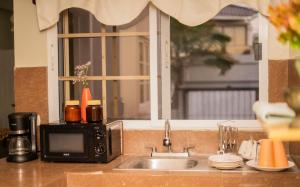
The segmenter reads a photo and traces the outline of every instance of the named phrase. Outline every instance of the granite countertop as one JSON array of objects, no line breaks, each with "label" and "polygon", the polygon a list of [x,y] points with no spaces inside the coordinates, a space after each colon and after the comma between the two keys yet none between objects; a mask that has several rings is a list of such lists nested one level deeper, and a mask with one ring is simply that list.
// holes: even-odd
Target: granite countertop
[{"label": "granite countertop", "polygon": [[68,173],[77,174],[84,174],[89,175],[102,174],[105,172],[112,172],[114,167],[122,162],[127,156],[121,156],[111,162],[106,164],[96,163],[65,163],[49,162],[45,162],[38,160],[31,161],[22,163],[15,163],[7,162],[5,158],[0,159],[0,187],[5,186],[11,186],[9,187],[18,186],[26,186],[30,187],[39,186],[67,186],[66,178]]},{"label": "granite countertop", "polygon": [[107,186],[111,187],[118,186],[177,186],[233,186],[276,186],[300,187],[300,173],[298,168],[290,169],[284,172],[262,172],[254,170],[221,170],[211,169],[203,171],[130,171],[112,170],[122,162],[133,156],[121,156],[107,164],[91,163],[55,163],[43,162],[39,160],[23,163],[9,163],[4,159],[0,159],[0,186],[28,186],[32,187],[37,186],[78,186],[82,187],[87,186]]}]

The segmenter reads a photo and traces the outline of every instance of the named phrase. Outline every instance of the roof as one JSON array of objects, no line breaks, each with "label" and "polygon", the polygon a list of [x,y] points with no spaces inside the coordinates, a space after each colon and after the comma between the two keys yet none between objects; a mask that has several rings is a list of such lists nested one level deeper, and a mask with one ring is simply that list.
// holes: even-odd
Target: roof
[{"label": "roof", "polygon": [[257,11],[253,9],[246,7],[235,5],[230,5],[224,8],[219,12],[218,16],[241,16],[245,17],[252,16],[258,13],[257,12]]},{"label": "roof", "polygon": [[256,10],[246,7],[242,6],[234,5],[230,5],[224,8],[216,15],[215,19],[230,18],[234,18],[241,19],[254,16],[255,15],[258,13]]}]

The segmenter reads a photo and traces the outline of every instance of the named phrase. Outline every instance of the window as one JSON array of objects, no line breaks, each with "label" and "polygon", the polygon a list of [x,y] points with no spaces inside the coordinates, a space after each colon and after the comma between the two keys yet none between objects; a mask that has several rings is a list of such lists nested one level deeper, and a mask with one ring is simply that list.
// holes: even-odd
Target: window
[{"label": "window", "polygon": [[[232,107],[230,102],[234,102],[233,106],[241,106],[237,103],[244,102],[245,106],[250,106],[255,99],[267,100],[267,84],[268,80],[267,57],[267,20],[260,15],[256,25],[262,25],[266,27],[259,27],[259,33],[250,35],[254,38],[248,37],[248,32],[254,29],[245,24],[237,23],[231,25],[225,24],[216,25],[213,29],[229,36],[233,40],[227,41],[226,49],[230,55],[242,54],[241,52],[251,52],[253,43],[262,42],[262,60],[255,64],[253,77],[256,82],[249,87],[242,82],[233,84],[229,87],[224,84],[213,84],[209,83],[195,86],[195,81],[190,81],[180,86],[179,93],[174,82],[174,75],[171,60],[175,54],[174,44],[170,39],[173,33],[172,28],[171,18],[150,5],[138,18],[128,25],[116,26],[107,26],[100,23],[86,11],[78,9],[70,9],[62,14],[58,25],[59,51],[59,79],[60,111],[62,116],[63,101],[67,99],[80,99],[80,85],[73,85],[70,81],[74,79],[73,74],[73,67],[91,60],[93,64],[90,70],[88,78],[94,99],[101,99],[106,108],[106,120],[125,119],[125,128],[139,128],[146,129],[161,128],[165,119],[172,119],[172,124],[178,129],[189,129],[193,128],[208,129],[215,128],[218,120],[231,119],[237,119],[244,120],[238,125],[254,129],[260,126],[253,121],[254,116],[248,108],[237,118],[235,112],[241,109]],[[202,68],[207,70],[201,72],[202,80],[211,79],[206,74],[210,75],[215,74],[217,78],[213,81],[218,82],[220,69],[211,69],[207,67],[196,66],[192,64],[181,69],[179,73],[183,73],[183,80],[193,80]],[[228,103],[217,103],[223,107],[231,107],[232,111],[219,107],[219,111],[212,107],[203,111],[202,103],[206,106],[209,101],[215,102],[219,99]],[[223,50],[222,46],[215,45],[210,48],[217,50]],[[176,91],[180,99],[173,99]],[[183,52],[177,55],[183,57],[188,54]],[[210,107],[216,105],[216,103],[210,103]],[[250,98],[247,102],[242,98]],[[50,104],[52,98],[48,96]],[[228,113],[221,113],[224,109]],[[243,73],[237,69],[236,72]],[[234,49],[239,46],[238,50]],[[218,85],[219,87],[212,87]]]},{"label": "window", "polygon": [[71,8],[61,14],[58,26],[59,50],[59,59],[60,103],[60,118],[63,118],[64,100],[79,100],[81,93],[81,84],[74,84],[70,81],[75,80],[74,71],[75,66],[83,64],[91,60],[91,64],[87,79],[91,90],[93,99],[97,99],[102,101],[103,109],[103,117],[104,121],[108,121],[116,119],[150,119],[149,74],[149,24],[148,7],[143,11],[140,16],[130,23],[126,25],[118,26],[109,26],[102,24],[96,20],[94,16],[84,10],[75,8]]},{"label": "window", "polygon": [[258,25],[259,13],[247,7],[235,5],[230,5],[222,10],[213,18],[207,22],[195,27],[190,27],[183,25],[174,19],[171,19],[171,62],[172,112],[171,119],[215,120],[219,119],[228,120],[248,120],[255,119],[255,115],[252,111],[252,105],[259,97],[259,67],[258,60],[254,58],[254,43],[258,41],[258,36],[259,30]]}]

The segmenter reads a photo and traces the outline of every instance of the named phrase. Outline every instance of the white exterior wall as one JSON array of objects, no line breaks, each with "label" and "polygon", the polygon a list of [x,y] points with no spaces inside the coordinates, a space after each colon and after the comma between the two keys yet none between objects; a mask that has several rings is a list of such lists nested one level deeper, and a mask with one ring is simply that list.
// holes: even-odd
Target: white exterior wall
[{"label": "white exterior wall", "polygon": [[251,46],[252,46],[253,42],[253,38],[254,40],[253,36],[256,35],[258,36],[259,26],[259,19],[258,15],[256,15],[249,21],[247,33],[247,37],[248,45]]},{"label": "white exterior wall", "polygon": [[256,63],[248,63],[246,64],[239,64],[233,65],[231,69],[226,72],[224,76],[220,75],[220,70],[215,67],[210,67],[205,65],[191,66],[187,67],[184,71],[184,81],[199,81],[212,82],[219,81],[223,82],[230,81],[258,81],[258,64]]}]

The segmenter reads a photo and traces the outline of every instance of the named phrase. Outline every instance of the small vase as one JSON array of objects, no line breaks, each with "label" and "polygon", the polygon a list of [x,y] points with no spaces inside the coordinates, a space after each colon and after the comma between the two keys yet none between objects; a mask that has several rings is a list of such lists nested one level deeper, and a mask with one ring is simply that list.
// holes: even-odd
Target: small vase
[{"label": "small vase", "polygon": [[86,87],[82,89],[81,100],[81,114],[82,122],[85,123],[87,122],[86,117],[86,108],[88,104],[88,100],[91,100],[92,98],[90,90],[88,87]]}]

